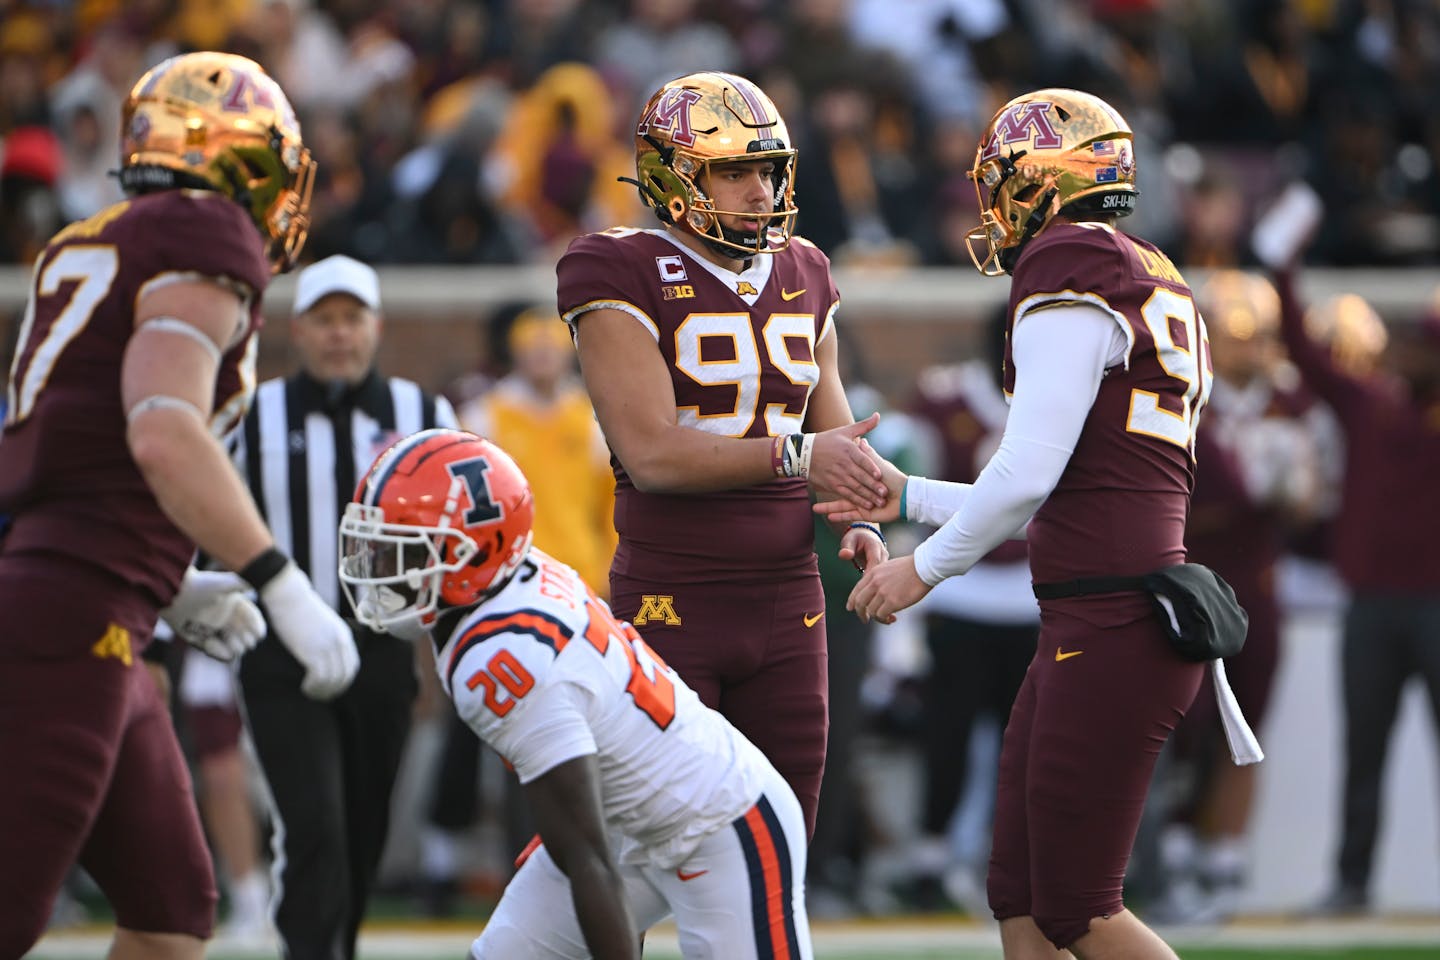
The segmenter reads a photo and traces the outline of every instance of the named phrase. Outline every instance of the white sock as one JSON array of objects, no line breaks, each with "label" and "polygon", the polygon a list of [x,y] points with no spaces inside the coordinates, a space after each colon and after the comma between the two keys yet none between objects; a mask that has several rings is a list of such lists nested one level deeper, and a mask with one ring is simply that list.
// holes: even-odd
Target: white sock
[{"label": "white sock", "polygon": [[1242,881],[1248,870],[1248,852],[1244,839],[1240,837],[1222,837],[1203,843],[1198,852],[1199,869],[1206,878],[1215,881],[1238,883]]},{"label": "white sock", "polygon": [[258,868],[233,881],[229,891],[230,899],[230,914],[232,918],[242,918],[247,921],[268,917],[269,885],[265,872]]},{"label": "white sock", "polygon": [[421,872],[427,879],[441,881],[454,879],[458,872],[458,866],[456,852],[456,840],[450,831],[435,827],[425,827],[420,833],[421,861]]}]

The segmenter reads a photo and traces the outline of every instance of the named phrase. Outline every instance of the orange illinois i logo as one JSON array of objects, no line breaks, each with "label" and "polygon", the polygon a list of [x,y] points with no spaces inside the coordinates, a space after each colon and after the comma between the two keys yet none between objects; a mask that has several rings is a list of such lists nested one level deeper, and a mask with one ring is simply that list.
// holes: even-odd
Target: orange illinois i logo
[{"label": "orange illinois i logo", "polygon": [[673,603],[673,595],[643,595],[641,607],[631,622],[637,626],[643,625],[654,621],[677,626],[682,624],[681,617],[676,613]]},{"label": "orange illinois i logo", "polygon": [[128,630],[111,622],[103,636],[92,645],[92,653],[99,658],[114,658],[120,660],[126,668],[132,665],[131,637]]}]

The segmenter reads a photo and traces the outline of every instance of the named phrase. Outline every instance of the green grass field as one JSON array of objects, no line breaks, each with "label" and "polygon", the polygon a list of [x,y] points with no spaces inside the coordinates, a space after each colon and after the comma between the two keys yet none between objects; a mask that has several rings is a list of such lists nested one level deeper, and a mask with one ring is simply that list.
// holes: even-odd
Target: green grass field
[{"label": "green grass field", "polygon": [[[1250,921],[1221,928],[1164,931],[1183,960],[1440,960],[1440,923],[1427,919],[1389,921],[1379,920],[1303,924],[1280,920]],[[921,919],[814,923],[815,960],[1002,960],[995,928],[964,921]],[[358,953],[367,960],[462,960],[481,924],[455,921],[443,923],[396,922],[366,925]],[[29,955],[30,960],[99,960],[104,956],[110,934],[103,928],[92,926],[49,936]],[[215,942],[207,954],[213,960],[272,960],[279,953],[273,944],[240,945]],[[646,960],[682,960],[672,927],[653,931],[645,952]]]}]

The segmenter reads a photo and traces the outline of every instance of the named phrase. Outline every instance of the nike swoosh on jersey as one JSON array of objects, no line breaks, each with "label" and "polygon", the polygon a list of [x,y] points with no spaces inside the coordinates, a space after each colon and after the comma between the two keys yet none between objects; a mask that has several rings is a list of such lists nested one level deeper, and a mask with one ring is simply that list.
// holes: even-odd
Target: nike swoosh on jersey
[{"label": "nike swoosh on jersey", "polygon": [[702,870],[687,874],[681,868],[677,868],[676,873],[678,878],[683,882],[687,882],[708,873],[708,870]]},{"label": "nike swoosh on jersey", "polygon": [[799,290],[791,292],[787,291],[782,288],[780,295],[781,299],[788,302],[806,293],[807,288],[802,288]]},{"label": "nike swoosh on jersey", "polygon": [[1063,652],[1057,647],[1054,661],[1059,662],[1081,654],[1085,651],[1082,650],[1073,651],[1067,652]]},{"label": "nike swoosh on jersey", "polygon": [[812,616],[808,615],[803,616],[804,623],[807,628],[813,627],[824,615],[824,611],[821,612]]}]

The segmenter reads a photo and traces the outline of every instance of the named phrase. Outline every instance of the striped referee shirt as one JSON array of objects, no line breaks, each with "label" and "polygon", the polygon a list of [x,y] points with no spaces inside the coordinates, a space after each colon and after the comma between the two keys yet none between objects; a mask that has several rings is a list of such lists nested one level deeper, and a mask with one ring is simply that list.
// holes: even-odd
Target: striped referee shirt
[{"label": "striped referee shirt", "polygon": [[426,394],[416,383],[397,377],[383,377],[374,371],[355,386],[327,385],[303,373],[267,381],[258,386],[255,401],[232,441],[232,455],[268,525],[279,549],[288,553],[312,581],[318,593],[344,616],[352,616],[338,582],[338,526],[342,511],[377,455],[397,438],[432,427],[459,428],[456,416],[447,399]]}]

